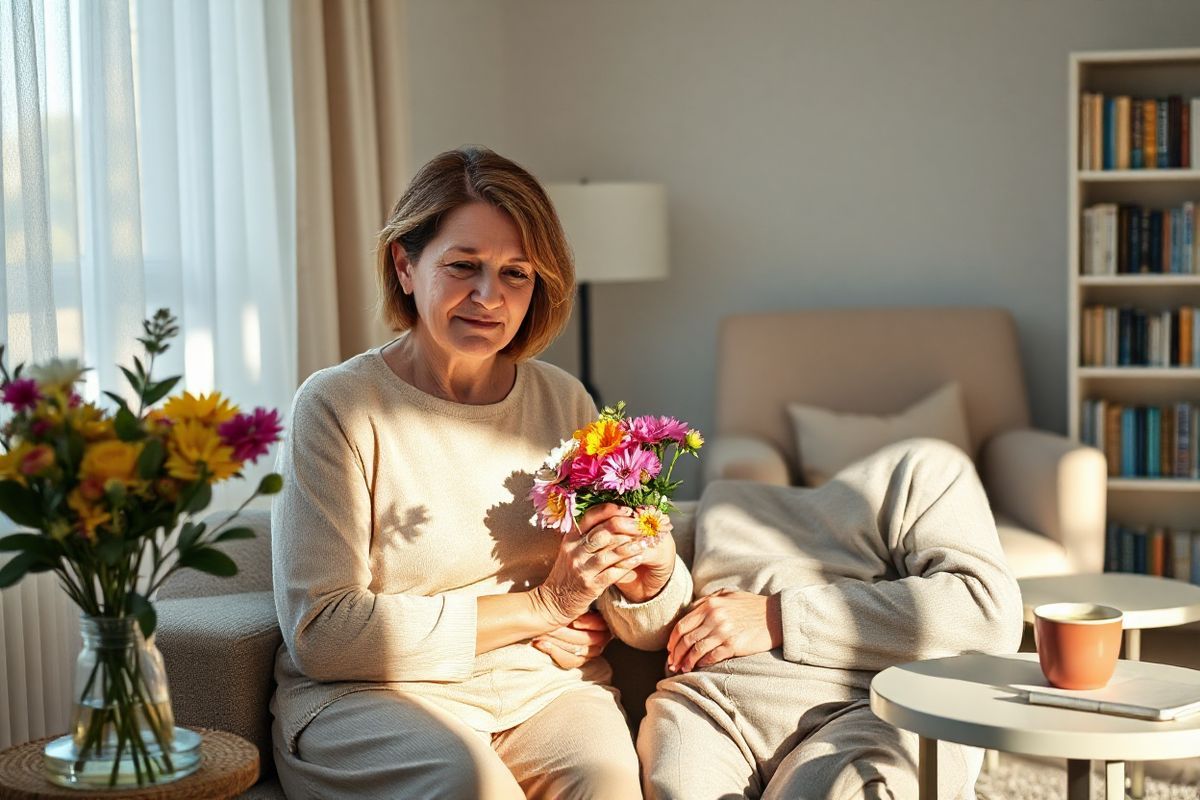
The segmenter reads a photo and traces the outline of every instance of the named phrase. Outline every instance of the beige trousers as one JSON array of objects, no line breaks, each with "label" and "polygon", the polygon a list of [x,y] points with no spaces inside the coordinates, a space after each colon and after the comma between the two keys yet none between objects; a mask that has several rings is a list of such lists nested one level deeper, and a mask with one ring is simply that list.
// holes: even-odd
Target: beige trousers
[{"label": "beige trousers", "polygon": [[[646,718],[641,725],[637,746],[645,772],[644,789],[646,800],[731,800],[751,797],[766,800],[856,800],[860,798],[910,800],[917,797],[918,737],[877,719],[871,711],[865,690],[801,678],[790,680],[780,674],[795,666],[783,661],[775,676],[724,675],[731,694],[713,700],[679,692],[657,691],[648,701]],[[939,798],[974,798],[973,785],[981,767],[982,751],[939,742]],[[758,703],[743,689],[753,684]]]},{"label": "beige trousers", "polygon": [[562,695],[523,724],[495,734],[476,731],[442,709],[413,696],[385,690],[368,690],[345,695],[320,712],[298,737],[296,754],[281,748],[282,735],[275,730],[275,761],[283,788],[289,798],[357,798],[475,800],[519,800],[525,798],[607,798],[625,800],[641,798],[637,760],[625,718],[613,694],[598,686],[588,686]]}]

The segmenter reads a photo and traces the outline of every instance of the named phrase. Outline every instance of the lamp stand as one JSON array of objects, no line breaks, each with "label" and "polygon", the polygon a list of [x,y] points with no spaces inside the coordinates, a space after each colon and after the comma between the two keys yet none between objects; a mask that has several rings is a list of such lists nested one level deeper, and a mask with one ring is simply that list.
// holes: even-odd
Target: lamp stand
[{"label": "lamp stand", "polygon": [[591,379],[591,352],[590,287],[588,282],[582,281],[577,283],[577,289],[579,324],[579,360],[580,380],[598,408],[602,408],[602,402],[599,394]]}]

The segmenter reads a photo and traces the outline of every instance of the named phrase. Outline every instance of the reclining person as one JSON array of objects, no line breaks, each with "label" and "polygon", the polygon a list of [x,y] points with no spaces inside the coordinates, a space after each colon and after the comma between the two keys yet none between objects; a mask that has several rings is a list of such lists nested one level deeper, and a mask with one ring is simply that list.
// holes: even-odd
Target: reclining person
[{"label": "reclining person", "polygon": [[[869,682],[878,671],[895,664],[974,651],[1013,652],[1023,633],[1020,592],[1002,553],[989,504],[971,461],[958,448],[933,440],[912,440],[888,447],[844,469],[822,488],[800,489],[737,481],[715,482],[705,490],[698,512],[693,576],[698,598],[676,623],[668,639],[668,666],[673,672],[649,699],[638,741],[646,797],[697,800],[708,798],[916,798],[918,737],[879,720],[869,709]],[[942,742],[939,746],[939,797],[972,797],[983,752]]]}]

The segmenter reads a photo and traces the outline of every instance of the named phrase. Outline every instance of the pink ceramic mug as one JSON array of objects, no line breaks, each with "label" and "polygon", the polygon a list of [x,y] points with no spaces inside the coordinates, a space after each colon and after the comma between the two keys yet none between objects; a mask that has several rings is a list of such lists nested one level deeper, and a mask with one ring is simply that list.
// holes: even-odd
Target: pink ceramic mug
[{"label": "pink ceramic mug", "polygon": [[1088,603],[1056,603],[1039,606],[1034,609],[1036,646],[1043,674],[1052,685],[1064,689],[1097,689],[1106,685],[1114,672],[1121,645],[1123,613],[1116,608]]}]

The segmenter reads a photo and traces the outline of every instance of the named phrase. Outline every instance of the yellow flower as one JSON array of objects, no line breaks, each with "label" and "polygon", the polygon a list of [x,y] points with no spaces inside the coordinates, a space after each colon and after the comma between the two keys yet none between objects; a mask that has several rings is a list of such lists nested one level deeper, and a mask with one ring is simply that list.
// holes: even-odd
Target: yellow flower
[{"label": "yellow flower", "polygon": [[27,443],[23,443],[0,455],[0,480],[15,480],[23,485],[26,483],[24,475],[20,469],[26,455],[34,447]]},{"label": "yellow flower", "polygon": [[205,395],[193,396],[188,391],[167,400],[162,409],[164,415],[175,423],[193,421],[200,422],[215,428],[220,424],[236,416],[238,412],[237,408],[217,392]]},{"label": "yellow flower", "polygon": [[643,506],[637,510],[636,524],[639,533],[645,536],[656,537],[660,534],[671,531],[673,526],[668,517],[656,508],[652,506]]},{"label": "yellow flower", "polygon": [[98,407],[90,403],[83,403],[67,412],[67,418],[74,429],[80,432],[84,439],[89,442],[115,438],[112,420]]},{"label": "yellow flower", "polygon": [[687,450],[696,451],[700,449],[704,443],[704,439],[700,432],[695,429],[690,429],[685,436],[685,446]]},{"label": "yellow flower", "polygon": [[169,476],[187,481],[193,481],[200,477],[200,463],[207,467],[208,481],[212,483],[224,480],[237,473],[240,464],[233,456],[233,448],[223,444],[215,430],[196,421],[177,422],[172,428],[168,443],[168,456],[165,465]]},{"label": "yellow flower", "polygon": [[577,431],[572,437],[579,441],[585,453],[602,458],[617,450],[625,438],[625,434],[616,420],[598,420]]},{"label": "yellow flower", "polygon": [[137,479],[136,468],[142,445],[138,443],[123,442],[118,440],[110,440],[90,443],[85,450],[80,469],[80,478],[85,479],[92,479],[102,484],[115,480],[127,485],[134,483]]},{"label": "yellow flower", "polygon": [[96,537],[96,530],[99,526],[111,521],[112,517],[110,513],[101,506],[90,501],[77,488],[68,494],[68,505],[77,515],[79,527],[88,539],[94,541]]}]

